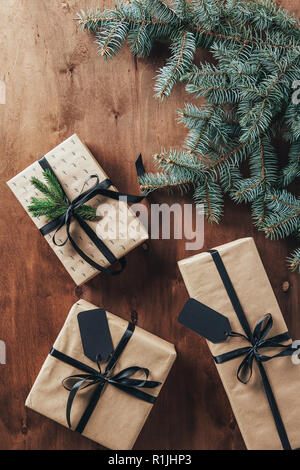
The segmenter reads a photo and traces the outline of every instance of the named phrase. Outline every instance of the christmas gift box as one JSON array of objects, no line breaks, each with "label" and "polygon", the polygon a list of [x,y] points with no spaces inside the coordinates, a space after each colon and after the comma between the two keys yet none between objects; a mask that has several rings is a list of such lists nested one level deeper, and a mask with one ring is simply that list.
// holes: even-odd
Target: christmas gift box
[{"label": "christmas gift box", "polygon": [[[144,197],[119,194],[89,150],[81,141],[77,135],[74,135],[61,144],[6,183],[10,188],[46,239],[77,285],[80,285],[94,277],[99,271],[106,272],[119,272],[110,266],[119,260],[122,270],[125,264],[124,256],[133,249],[148,239],[148,234],[138,219],[128,206],[126,202],[140,202]],[[40,199],[43,194],[47,198]],[[50,184],[45,186],[45,180]],[[51,210],[45,215],[39,215]]]},{"label": "christmas gift box", "polygon": [[63,327],[34,384],[26,401],[26,406],[48,417],[57,422],[74,430],[108,448],[115,450],[127,450],[132,448],[144,424],[176,358],[176,353],[173,345],[152,334],[118,317],[81,299],[72,308]]},{"label": "christmas gift box", "polygon": [[297,345],[292,343],[285,323],[256,247],[252,238],[244,238],[218,247],[208,252],[201,253],[179,262],[179,267],[191,299],[186,304],[179,317],[179,321],[207,339],[207,343],[216,363],[217,368],[248,450],[256,450],[295,449],[300,447],[300,401],[299,397],[300,367],[296,365]]}]

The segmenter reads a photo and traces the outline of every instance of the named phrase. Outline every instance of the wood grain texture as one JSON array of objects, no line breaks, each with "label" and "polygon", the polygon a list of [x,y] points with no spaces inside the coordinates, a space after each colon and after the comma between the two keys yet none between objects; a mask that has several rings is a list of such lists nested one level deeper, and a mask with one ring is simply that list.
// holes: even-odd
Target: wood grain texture
[{"label": "wood grain texture", "polygon": [[[118,278],[107,278],[100,275],[81,288],[75,289],[74,284],[7,187],[5,182],[52,148],[75,132],[83,139],[120,190],[133,193],[139,191],[133,162],[141,151],[148,169],[152,168],[152,154],[164,147],[180,146],[186,133],[183,127],[175,124],[176,112],[186,100],[184,86],[177,86],[171,99],[163,103],[153,100],[153,77],[168,53],[167,48],[156,47],[149,58],[137,61],[125,48],[113,62],[105,62],[96,57],[96,47],[91,37],[80,32],[73,19],[80,8],[100,5],[111,6],[111,1],[85,0],[0,0],[1,60],[0,77],[6,84],[6,105],[0,105],[1,175],[0,237],[2,267],[0,277],[1,294],[0,337],[7,344],[7,364],[0,367],[0,449],[99,449],[99,446],[35,413],[25,409],[24,402],[34,380],[73,303],[81,297],[129,320],[131,309],[138,310],[140,326],[174,343],[178,353],[178,358],[166,384],[136,444],[135,449],[244,449],[244,444],[205,341],[186,330],[183,335],[177,316],[188,296],[176,264],[178,260],[193,254],[185,251],[184,240],[152,240],[147,251],[140,248],[128,256],[128,270]],[[289,273],[284,259],[294,245],[289,241],[269,242],[252,227],[249,206],[235,206],[228,201],[225,208],[225,216],[220,226],[205,226],[205,249],[245,236],[254,236],[271,282],[293,338],[300,338],[299,297],[299,276]],[[150,202],[191,202],[190,196],[182,198],[155,192]],[[300,15],[299,0],[281,0],[280,4]],[[291,287],[284,293],[281,284],[288,280]]]}]

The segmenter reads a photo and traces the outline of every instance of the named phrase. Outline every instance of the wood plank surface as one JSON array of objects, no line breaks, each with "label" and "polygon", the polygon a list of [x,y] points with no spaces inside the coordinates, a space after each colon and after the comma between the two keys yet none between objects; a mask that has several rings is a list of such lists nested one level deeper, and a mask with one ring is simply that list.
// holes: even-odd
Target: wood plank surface
[{"label": "wood plank surface", "polygon": [[[80,8],[92,6],[112,6],[112,1],[86,0],[0,0],[0,32],[1,56],[0,79],[6,83],[6,105],[0,105],[1,178],[0,233],[2,266],[0,276],[0,338],[7,344],[7,365],[0,365],[0,449],[102,449],[98,445],[25,408],[24,402],[34,380],[73,303],[81,297],[127,319],[133,309],[139,311],[139,325],[175,344],[178,358],[159,399],[137,441],[135,449],[244,449],[244,444],[205,341],[179,326],[177,317],[188,296],[177,266],[177,261],[194,253],[185,251],[185,240],[154,240],[149,243],[149,251],[139,248],[128,256],[128,268],[122,276],[112,278],[100,275],[82,287],[77,288],[6,185],[6,181],[75,132],[84,140],[119,190],[135,193],[139,190],[134,167],[135,157],[142,152],[148,170],[152,168],[152,154],[164,147],[180,146],[186,133],[183,127],[175,123],[177,109],[182,107],[187,98],[183,86],[177,86],[170,100],[161,103],[153,98],[153,76],[168,54],[167,47],[156,46],[149,58],[135,60],[125,47],[114,61],[105,62],[96,56],[96,47],[91,37],[81,33],[73,19]],[[249,206],[235,206],[228,201],[225,208],[225,216],[220,226],[205,225],[205,249],[245,236],[254,237],[286,321],[293,337],[300,338],[299,294],[299,276],[289,273],[284,258],[296,246],[289,241],[269,242],[252,227]],[[150,202],[191,202],[190,196],[169,196],[164,193],[154,193]],[[280,4],[300,15],[299,0],[282,0]],[[291,284],[289,290],[283,293],[282,284],[285,280]]]}]

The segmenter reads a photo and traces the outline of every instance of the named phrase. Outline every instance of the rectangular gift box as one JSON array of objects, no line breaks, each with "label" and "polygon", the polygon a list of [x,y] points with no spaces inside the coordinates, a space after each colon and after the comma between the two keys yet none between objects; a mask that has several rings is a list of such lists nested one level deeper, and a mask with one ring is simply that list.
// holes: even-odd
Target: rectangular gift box
[{"label": "rectangular gift box", "polygon": [[[231,280],[252,331],[257,321],[267,313],[271,313],[274,323],[271,331],[268,336],[271,337],[286,332],[287,328],[253,239],[248,237],[215,248],[219,253]],[[216,366],[224,386],[247,448],[251,450],[271,450],[282,449],[282,447],[257,365],[254,360],[252,377],[248,384],[243,384],[237,380],[237,370],[244,357],[240,357]],[[214,310],[228,317],[232,331],[244,333],[224,286],[213,259],[209,252],[204,252],[178,262],[181,273],[190,296]],[[293,364],[291,357],[279,357],[263,364],[272,388],[292,449],[300,448],[300,401],[299,397],[300,367]],[[230,338],[226,342],[215,344],[207,342],[210,350],[214,357],[248,345],[246,341],[240,338]],[[274,349],[266,355],[272,355],[278,353],[281,349]]]},{"label": "rectangular gift box", "polygon": [[[99,204],[105,205],[105,215],[100,225],[98,220],[85,222],[96,232],[96,227],[98,228],[97,235],[101,237],[101,232],[105,237],[104,242],[117,259],[121,258],[133,249],[148,239],[148,234],[138,219],[125,202],[98,195],[88,202],[88,205],[98,208]],[[75,134],[45,155],[45,156],[71,202],[81,191],[84,183],[90,175],[98,174],[100,182],[108,177],[88,149],[82,142],[76,134]],[[44,197],[34,187],[30,181],[33,176],[43,180],[43,171],[38,160],[7,182],[8,185],[33,221],[39,230],[48,222],[46,217],[33,217],[28,210],[32,197]],[[49,233],[45,238],[77,285],[81,285],[97,275],[99,271],[86,262],[74,249],[69,241],[63,246],[56,246],[52,241],[53,233]],[[71,230],[72,236],[79,247],[84,252],[95,262],[104,268],[110,267],[110,263],[97,248],[77,222],[74,219],[71,223]],[[134,235],[129,237],[128,230],[125,234],[118,230],[120,216],[127,222],[128,226],[133,226],[135,220]],[[66,237],[66,231],[64,226],[56,237],[62,242]],[[113,234],[110,238],[106,237],[109,232]],[[117,190],[113,185],[108,189]],[[92,187],[93,182],[89,183]]]},{"label": "rectangular gift box", "polygon": [[[87,437],[108,448],[115,450],[128,450],[132,448],[151,410],[153,405],[129,395],[111,385],[107,384],[82,434]],[[153,388],[139,389],[157,397],[177,356],[174,346],[166,341],[136,326],[133,334],[118,361],[114,370],[114,374],[126,368],[133,366],[139,366],[150,370],[149,380],[161,382],[162,385]],[[65,378],[82,372],[49,354],[26,400],[26,406],[67,427],[66,414],[66,408],[69,392],[63,388],[62,382]],[[79,300],[72,308],[62,329],[53,346],[54,349],[97,370],[97,365],[84,355],[78,323],[77,315],[81,312],[98,308],[83,300]],[[73,403],[71,415],[72,421],[72,430],[76,427],[90,400],[94,387],[90,387],[78,393]],[[113,344],[115,349],[128,326],[128,322],[110,313],[106,312]],[[104,364],[101,369],[106,369]]]}]

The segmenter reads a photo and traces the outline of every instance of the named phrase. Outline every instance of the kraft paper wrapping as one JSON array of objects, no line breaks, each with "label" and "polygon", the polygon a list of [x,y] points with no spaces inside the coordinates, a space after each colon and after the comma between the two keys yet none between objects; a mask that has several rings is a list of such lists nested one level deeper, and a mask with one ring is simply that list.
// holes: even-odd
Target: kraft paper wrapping
[{"label": "kraft paper wrapping", "polygon": [[[83,433],[87,437],[112,450],[128,450],[132,448],[152,408],[152,405],[129,395],[108,384],[104,390],[96,407]],[[150,369],[149,380],[159,381],[163,384],[153,389],[144,389],[148,393],[157,397],[177,356],[173,345],[150,333],[136,326],[132,336],[120,357],[115,368],[114,373],[130,366],[140,366]],[[26,406],[67,427],[66,416],[66,406],[69,392],[62,387],[62,380],[66,377],[76,374],[78,370],[49,355],[46,360],[26,400]],[[57,350],[90,366],[97,369],[97,365],[84,356],[77,318],[78,312],[98,308],[83,300],[79,300],[72,308],[62,329],[53,346]],[[76,427],[88,403],[89,398],[93,392],[94,387],[89,387],[93,390],[87,389],[78,393],[73,403],[71,416],[72,428]],[[107,312],[107,316],[114,347],[118,344],[128,325],[128,322],[112,314]],[[106,364],[102,364],[103,371]]]},{"label": "kraft paper wrapping", "polygon": [[[125,202],[113,200],[99,195],[87,203],[97,208],[101,204],[100,208],[102,220],[86,221],[90,226],[105,243],[112,252],[118,259],[124,256],[133,249],[148,239],[148,234],[138,219]],[[47,160],[53,169],[70,200],[74,199],[81,191],[85,180],[91,175],[98,174],[100,182],[108,177],[88,149],[75,134],[45,155]],[[33,187],[30,181],[33,176],[43,179],[43,170],[37,161],[7,182],[8,185],[33,221],[39,230],[48,222],[46,217],[32,217],[27,208],[30,204],[32,197],[45,197]],[[69,242],[64,246],[57,246],[52,242],[53,232],[44,237],[78,286],[96,276],[99,272],[80,257]],[[111,265],[108,261],[96,247],[76,221],[71,222],[71,234],[78,246],[93,260],[105,268]],[[67,234],[64,226],[57,237],[59,243],[65,240]],[[127,219],[129,229],[134,228],[133,236],[128,236],[128,231],[124,223]],[[85,190],[94,184],[96,180],[91,180],[88,186],[85,186]],[[112,185],[111,190],[117,190]]]},{"label": "kraft paper wrapping", "polygon": [[[244,238],[215,248],[220,254],[252,330],[259,319],[268,312],[272,314],[274,325],[268,337],[286,332],[287,328],[254,242],[253,238]],[[254,360],[253,375],[247,386],[238,381],[236,375],[238,367],[243,357],[216,366],[226,391],[247,448],[251,450],[270,450],[283,449],[278,436],[273,417],[269,407],[259,371]],[[232,330],[237,332],[244,333],[224,287],[213,260],[209,253],[201,253],[179,262],[179,267],[190,296],[229,318]],[[276,358],[264,364],[290,442],[293,449],[300,447],[300,400],[299,396],[300,368],[292,363],[291,357]],[[217,344],[207,342],[213,357],[249,344],[240,338],[229,338],[226,342]]]}]

